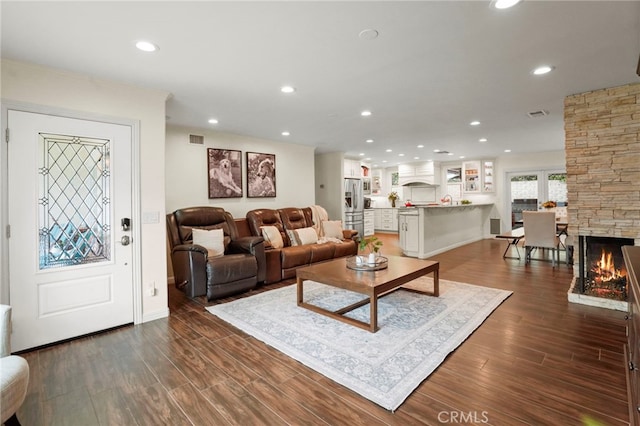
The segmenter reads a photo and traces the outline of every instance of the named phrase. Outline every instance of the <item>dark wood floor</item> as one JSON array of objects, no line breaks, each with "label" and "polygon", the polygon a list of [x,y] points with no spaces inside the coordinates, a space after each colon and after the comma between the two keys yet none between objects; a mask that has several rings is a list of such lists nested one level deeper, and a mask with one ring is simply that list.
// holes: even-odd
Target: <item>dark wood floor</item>
[{"label": "dark wood floor", "polygon": [[[510,290],[515,292],[392,414],[205,312],[201,303],[185,299],[180,292],[170,291],[170,317],[85,338],[24,354],[31,366],[30,394],[18,414],[24,425],[239,425],[316,424],[345,425],[410,424],[579,425],[588,417],[607,425],[628,424],[624,359],[625,326],[624,313],[568,303],[566,293],[573,273],[568,265],[552,268],[551,263],[502,260],[505,241],[484,240],[434,257],[441,262],[441,278]],[[385,238],[384,253],[397,254],[397,238]]]}]

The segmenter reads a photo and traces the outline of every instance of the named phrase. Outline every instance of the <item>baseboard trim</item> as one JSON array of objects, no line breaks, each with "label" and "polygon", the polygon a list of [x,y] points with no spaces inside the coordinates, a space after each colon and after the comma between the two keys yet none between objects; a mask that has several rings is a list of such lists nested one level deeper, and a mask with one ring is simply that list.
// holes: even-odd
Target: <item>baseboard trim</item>
[{"label": "baseboard trim", "polygon": [[164,309],[146,314],[143,315],[143,318],[142,323],[143,323],[159,319],[166,318],[169,316],[170,312],[168,307],[164,308]]}]

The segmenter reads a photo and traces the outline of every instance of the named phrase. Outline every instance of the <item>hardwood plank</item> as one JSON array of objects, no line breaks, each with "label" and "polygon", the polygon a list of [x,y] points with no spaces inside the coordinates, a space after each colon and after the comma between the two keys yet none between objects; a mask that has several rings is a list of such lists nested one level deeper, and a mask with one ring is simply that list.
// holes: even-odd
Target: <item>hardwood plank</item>
[{"label": "hardwood plank", "polygon": [[201,392],[231,424],[243,425],[285,425],[284,420],[262,403],[244,388],[236,382],[232,380],[227,381],[207,389]]},{"label": "hardwood plank", "polygon": [[[159,382],[150,386],[128,394],[126,400],[127,406],[138,423],[142,425],[169,425],[176,426],[180,425],[189,426],[192,424],[179,406]],[[71,423],[80,425],[83,423]]]},{"label": "hardwood plank", "polygon": [[304,376],[296,376],[281,385],[282,392],[289,398],[304,406],[308,410],[325,421],[331,424],[366,425],[373,425],[384,424],[384,422],[376,418],[367,412],[353,405],[349,404],[342,398],[331,390],[323,386],[318,386],[317,383]]},{"label": "hardwood plank", "polygon": [[281,391],[280,387],[271,384],[261,379],[258,379],[248,384],[246,388],[257,399],[264,405],[280,415],[283,420],[291,425],[306,424],[327,425],[329,424],[305,408],[300,404],[289,398]]},{"label": "hardwood plank", "polygon": [[228,422],[222,414],[217,410],[213,404],[207,399],[189,382],[168,392],[182,409],[191,422],[195,425],[217,425],[228,424]]},{"label": "hardwood plank", "polygon": [[99,424],[104,425],[135,425],[139,424],[134,417],[126,403],[127,395],[118,388],[112,388],[91,396],[91,401],[96,413]]},{"label": "hardwood plank", "polygon": [[68,425],[73,424],[90,426],[99,425],[98,419],[93,407],[89,393],[84,389],[77,389],[65,394],[43,401],[44,418],[46,419],[46,424],[61,425]]}]

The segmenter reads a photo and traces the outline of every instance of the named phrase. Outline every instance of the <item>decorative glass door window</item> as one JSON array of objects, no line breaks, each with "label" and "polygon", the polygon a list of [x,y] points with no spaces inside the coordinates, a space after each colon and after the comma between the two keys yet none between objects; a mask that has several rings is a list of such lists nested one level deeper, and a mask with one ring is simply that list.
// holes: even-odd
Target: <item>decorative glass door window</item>
[{"label": "decorative glass door window", "polygon": [[44,269],[108,261],[111,261],[110,204],[110,140],[40,133],[39,138],[39,186],[38,191],[39,212],[38,216],[39,242],[39,269]]}]

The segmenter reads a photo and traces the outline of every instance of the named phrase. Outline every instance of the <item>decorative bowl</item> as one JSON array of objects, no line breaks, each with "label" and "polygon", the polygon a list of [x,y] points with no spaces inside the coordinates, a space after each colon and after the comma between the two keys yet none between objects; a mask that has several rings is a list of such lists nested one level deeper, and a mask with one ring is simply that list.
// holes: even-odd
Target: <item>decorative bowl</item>
[{"label": "decorative bowl", "polygon": [[351,256],[346,259],[347,268],[360,271],[375,271],[385,269],[388,267],[388,259],[383,256],[377,256],[375,263],[368,263],[368,256]]}]

